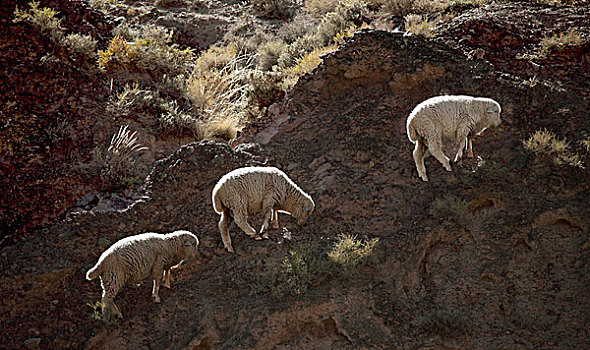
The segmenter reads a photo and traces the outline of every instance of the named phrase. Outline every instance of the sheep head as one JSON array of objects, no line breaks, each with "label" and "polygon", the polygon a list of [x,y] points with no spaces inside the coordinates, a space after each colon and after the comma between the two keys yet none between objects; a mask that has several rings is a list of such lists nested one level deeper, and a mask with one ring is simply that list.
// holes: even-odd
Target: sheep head
[{"label": "sheep head", "polygon": [[184,260],[185,260],[197,257],[198,252],[199,239],[193,234],[187,231],[180,231],[179,238],[181,242],[181,248],[183,252]]},{"label": "sheep head", "polygon": [[500,112],[501,114],[501,106],[495,101],[491,99],[488,99],[488,102],[487,107],[484,113],[485,113],[485,118],[490,126],[499,126],[501,123]]},{"label": "sheep head", "polygon": [[297,218],[299,226],[303,225],[309,217],[313,212],[315,208],[315,204],[311,198],[307,196],[303,197],[298,201],[296,206],[292,212],[292,215]]}]

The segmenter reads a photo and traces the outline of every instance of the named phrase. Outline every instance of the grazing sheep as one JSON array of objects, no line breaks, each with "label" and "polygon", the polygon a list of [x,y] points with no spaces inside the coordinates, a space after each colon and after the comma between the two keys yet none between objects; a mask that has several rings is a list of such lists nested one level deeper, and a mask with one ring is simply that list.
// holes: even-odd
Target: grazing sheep
[{"label": "grazing sheep", "polygon": [[101,303],[103,320],[108,321],[113,313],[122,318],[122,314],[114,302],[115,297],[124,284],[137,284],[149,276],[153,278],[153,285],[152,296],[155,302],[160,302],[159,291],[160,284],[164,281],[163,285],[170,288],[170,270],[177,267],[185,260],[193,258],[197,255],[199,240],[195,235],[188,231],[177,231],[167,234],[145,233],[127,237],[118,241],[102,253],[96,265],[87,272],[86,277],[89,281],[100,276],[103,290]]},{"label": "grazing sheep", "polygon": [[247,221],[248,215],[252,215],[261,211],[264,213],[264,220],[259,233],[262,234],[271,220],[275,228],[279,228],[278,217],[279,211],[288,213],[298,219],[299,225],[303,224],[314,210],[315,205],[311,197],[299,188],[285,173],[274,167],[246,167],[234,170],[223,176],[214,187],[212,194],[213,209],[222,216],[218,225],[224,246],[228,251],[233,253],[229,231],[229,218],[233,217],[236,224],[248,235],[257,240],[268,237],[267,233],[260,237]]},{"label": "grazing sheep", "polygon": [[409,140],[416,144],[413,155],[418,173],[422,180],[428,181],[424,164],[424,159],[429,151],[440,162],[447,171],[451,171],[449,159],[443,152],[443,140],[449,139],[453,141],[452,149],[457,150],[454,158],[455,162],[462,157],[464,148],[466,148],[469,156],[473,158],[472,137],[480,134],[487,128],[491,126],[498,126],[501,122],[500,116],[501,106],[491,98],[464,96],[437,96],[426,100],[416,106],[408,117],[406,126]]}]

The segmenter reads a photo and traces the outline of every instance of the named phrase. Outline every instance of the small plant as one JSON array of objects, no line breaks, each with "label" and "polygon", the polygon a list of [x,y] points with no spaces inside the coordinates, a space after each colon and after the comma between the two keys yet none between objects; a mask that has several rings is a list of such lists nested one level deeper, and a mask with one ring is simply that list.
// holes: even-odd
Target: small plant
[{"label": "small plant", "polygon": [[75,60],[80,62],[85,65],[87,65],[91,62],[94,62],[96,54],[96,47],[97,41],[89,35],[84,35],[75,33],[73,34],[68,34],[62,41],[62,45],[71,53]]},{"label": "small plant", "polygon": [[430,21],[427,19],[423,19],[422,15],[409,14],[404,17],[405,21],[405,30],[410,32],[416,35],[427,37],[432,37],[434,33],[433,31],[435,27],[434,21]]},{"label": "small plant", "polygon": [[118,117],[123,116],[128,116],[134,114],[145,114],[149,115],[158,113],[161,110],[160,105],[160,98],[158,92],[147,89],[141,89],[138,83],[130,84],[126,84],[121,92],[112,97],[107,107],[111,114]]},{"label": "small plant", "polygon": [[366,242],[363,242],[354,236],[341,234],[329,253],[328,256],[331,260],[342,267],[346,274],[350,274],[353,270],[355,268],[367,260],[372,254],[378,241],[378,237]]},{"label": "small plant", "polygon": [[312,31],[318,23],[311,16],[304,14],[299,14],[295,16],[291,22],[287,22],[282,25],[277,34],[279,38],[283,40],[286,44],[290,44],[299,38]]},{"label": "small plant", "polygon": [[384,0],[382,6],[381,11],[391,16],[395,16],[404,17],[410,13],[414,12],[417,0]]},{"label": "small plant", "polygon": [[317,243],[300,244],[296,249],[289,252],[282,263],[282,275],[279,280],[280,287],[282,294],[300,295],[305,293],[314,282],[317,282],[324,278],[329,269],[328,262],[325,258],[323,252]]},{"label": "small plant", "polygon": [[137,49],[131,44],[126,42],[122,37],[118,35],[111,39],[107,48],[105,51],[99,50],[98,55],[97,63],[100,69],[109,72],[122,71],[127,71],[131,69],[135,66],[135,62],[137,59]]},{"label": "small plant", "polygon": [[279,40],[275,40],[263,44],[259,47],[258,52],[257,61],[257,65],[260,70],[267,71],[271,71],[273,67],[277,65],[280,56],[287,46],[284,42]]},{"label": "small plant", "polygon": [[94,303],[86,303],[86,305],[93,309],[91,317],[94,320],[100,320],[102,319],[101,314],[102,306],[101,302],[98,301]]},{"label": "small plant", "polygon": [[546,51],[557,50],[561,50],[567,47],[576,46],[581,45],[582,41],[580,36],[573,28],[568,33],[564,34],[555,34],[552,36],[541,39],[540,43],[542,50]]},{"label": "small plant", "polygon": [[123,188],[130,184],[135,177],[135,157],[140,152],[148,149],[137,142],[136,131],[132,133],[128,130],[128,126],[121,126],[117,133],[113,134],[108,147],[106,149],[102,148],[96,149],[94,152],[95,159],[101,168],[100,172],[100,176],[106,187],[112,190]]},{"label": "small plant", "polygon": [[29,24],[45,35],[47,35],[53,44],[59,44],[64,34],[63,33],[64,28],[61,25],[62,20],[56,17],[58,12],[50,8],[45,7],[43,8],[39,8],[39,1],[33,1],[29,3],[30,9],[22,11],[17,6],[14,13],[15,17],[13,21],[15,23],[24,22]]},{"label": "small plant", "polygon": [[466,201],[454,195],[449,195],[443,198],[436,198],[434,201],[430,210],[430,214],[435,217],[440,218],[451,221],[456,221],[458,222],[462,220],[468,211],[467,205]]},{"label": "small plant", "polygon": [[108,73],[148,71],[160,77],[167,76],[175,76],[186,73],[193,67],[194,53],[192,49],[181,50],[174,44],[170,44],[174,32],[160,27],[149,27],[141,31],[134,30],[128,27],[121,26],[116,29],[117,35],[111,39],[106,50],[99,50],[97,63],[100,69]]},{"label": "small plant", "polygon": [[560,139],[552,132],[546,129],[542,129],[537,131],[526,140],[523,141],[523,145],[524,149],[537,155],[549,155],[553,160],[555,164],[560,165],[564,164],[576,167],[583,168],[583,164],[579,155],[569,152],[569,144],[566,139]]},{"label": "small plant", "polygon": [[163,112],[158,115],[158,121],[161,129],[165,132],[181,131],[186,130],[192,132],[197,140],[203,139],[205,136],[202,131],[199,124],[196,119],[181,108],[176,101],[163,101],[160,106]]},{"label": "small plant", "polygon": [[299,6],[299,1],[295,0],[251,0],[250,2],[255,12],[259,17],[269,19],[286,19],[290,18],[294,15],[296,11]]},{"label": "small plant", "polygon": [[194,107],[200,115],[199,119],[206,121],[212,121],[223,122],[224,127],[213,129],[229,131],[231,135],[225,135],[234,137],[238,127],[243,121],[248,103],[247,91],[250,83],[250,76],[253,69],[252,57],[240,56],[231,47],[223,48],[213,48],[208,50],[198,59],[195,67],[187,83],[188,96]]},{"label": "small plant", "polygon": [[542,59],[546,58],[551,51],[562,50],[568,47],[578,46],[582,44],[582,40],[579,34],[573,29],[565,34],[555,34],[549,37],[545,37],[540,41],[539,46],[534,52],[530,53],[523,53],[516,56],[517,59],[534,60]]},{"label": "small plant", "polygon": [[294,66],[287,69],[284,72],[283,86],[285,90],[292,88],[297,82],[300,77],[310,73],[317,67],[321,64],[322,60],[321,56],[337,49],[337,45],[331,45],[333,46],[319,48],[312,51],[306,54],[302,57],[296,60],[296,64]]}]

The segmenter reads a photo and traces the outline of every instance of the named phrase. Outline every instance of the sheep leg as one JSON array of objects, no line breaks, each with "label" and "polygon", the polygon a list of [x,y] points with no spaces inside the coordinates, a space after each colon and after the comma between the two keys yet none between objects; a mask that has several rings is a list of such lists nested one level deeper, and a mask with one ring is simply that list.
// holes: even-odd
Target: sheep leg
[{"label": "sheep leg", "polygon": [[102,310],[102,317],[104,321],[108,322],[111,318],[113,313],[120,318],[123,318],[123,316],[119,309],[114,302],[114,299],[120,289],[122,285],[113,274],[109,272],[105,272],[101,277],[101,284],[103,291],[101,300]]},{"label": "sheep leg", "polygon": [[427,150],[422,140],[418,139],[416,142],[415,148],[413,152],[413,156],[419,176],[424,181],[428,181],[428,176],[427,178],[424,162],[425,155]]},{"label": "sheep leg", "polygon": [[472,147],[472,138],[471,136],[467,136],[467,153],[469,157],[473,158],[474,156],[473,150]]},{"label": "sheep leg", "polygon": [[461,127],[457,130],[456,135],[456,146],[457,152],[453,162],[457,162],[463,156],[463,152],[464,148],[468,148],[468,145],[465,144],[467,143],[468,144],[468,137],[470,130],[469,128],[465,127]]},{"label": "sheep leg", "polygon": [[442,151],[442,142],[439,134],[438,137],[434,138],[433,143],[429,138],[429,142],[428,149],[433,156],[440,162],[447,171],[452,171],[450,164],[450,160]]},{"label": "sheep leg", "polygon": [[171,269],[167,269],[165,270],[164,271],[163,281],[162,285],[167,288],[170,289],[171,287],[170,281]]},{"label": "sheep leg", "polygon": [[273,224],[273,228],[278,229],[280,228],[278,220],[278,210],[274,210],[273,208],[272,213],[273,220],[272,218]]},{"label": "sheep leg", "polygon": [[234,253],[234,250],[232,246],[230,234],[229,236],[229,228],[228,213],[224,210],[221,215],[221,218],[218,224],[219,229],[221,234],[221,236],[224,246],[224,248],[228,250],[228,252],[233,253]]},{"label": "sheep leg", "polygon": [[269,221],[273,221],[273,208],[272,210],[274,200],[273,200],[271,196],[267,196],[263,201],[262,207],[262,211],[265,215],[264,220],[259,233],[262,234],[262,238],[268,239],[269,237],[267,233],[263,233],[266,229],[268,227]]},{"label": "sheep leg", "polygon": [[257,233],[255,229],[249,224],[247,220],[247,216],[244,212],[240,211],[236,212],[234,212],[234,220],[237,225],[249,236],[255,239],[256,240],[261,240],[262,238]]},{"label": "sheep leg", "polygon": [[164,272],[163,269],[163,264],[161,256],[158,256],[155,261],[151,272],[153,280],[152,298],[153,298],[155,303],[160,303],[161,300],[159,296],[159,288],[162,281]]}]

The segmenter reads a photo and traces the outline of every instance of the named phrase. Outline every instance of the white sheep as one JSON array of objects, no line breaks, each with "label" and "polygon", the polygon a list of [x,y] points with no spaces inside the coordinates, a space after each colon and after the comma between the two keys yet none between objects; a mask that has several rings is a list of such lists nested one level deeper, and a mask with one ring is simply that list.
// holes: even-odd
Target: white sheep
[{"label": "white sheep", "polygon": [[311,197],[297,186],[285,173],[274,167],[244,167],[232,171],[223,176],[214,187],[212,194],[212,201],[215,212],[222,215],[218,225],[224,246],[229,252],[233,253],[229,231],[229,220],[232,216],[236,224],[248,235],[257,240],[268,237],[267,233],[261,236],[248,223],[248,216],[262,211],[264,220],[259,233],[262,234],[272,219],[274,228],[279,228],[278,217],[278,211],[288,213],[298,219],[299,225],[303,224],[314,210],[315,204]]},{"label": "white sheep", "polygon": [[443,166],[447,171],[451,171],[450,160],[443,152],[443,140],[452,140],[452,149],[456,151],[454,162],[458,161],[463,155],[463,149],[466,148],[469,156],[473,158],[472,141],[472,136],[481,134],[487,127],[500,125],[501,121],[500,116],[501,106],[491,98],[464,96],[436,96],[428,99],[417,105],[408,117],[406,125],[409,140],[415,144],[413,156],[419,175],[424,181],[428,181],[424,164],[424,159],[430,152]]},{"label": "white sheep", "polygon": [[168,234],[145,233],[127,237],[118,241],[102,253],[96,265],[87,272],[86,277],[89,281],[100,276],[103,291],[101,300],[103,320],[108,321],[113,313],[122,318],[122,314],[114,302],[114,298],[122,287],[127,284],[137,284],[149,276],[153,278],[152,296],[155,302],[160,302],[159,291],[160,284],[164,281],[163,286],[170,288],[170,269],[178,267],[182,262],[197,255],[199,242],[198,238],[189,231],[176,231]]}]

